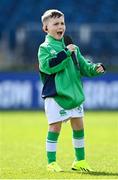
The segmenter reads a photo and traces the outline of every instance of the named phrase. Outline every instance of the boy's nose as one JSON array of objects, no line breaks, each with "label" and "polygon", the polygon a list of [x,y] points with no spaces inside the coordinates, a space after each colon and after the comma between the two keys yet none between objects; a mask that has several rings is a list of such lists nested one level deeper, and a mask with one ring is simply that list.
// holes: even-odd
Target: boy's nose
[{"label": "boy's nose", "polygon": [[60,25],[59,28],[59,30],[62,30],[63,29],[63,25]]}]

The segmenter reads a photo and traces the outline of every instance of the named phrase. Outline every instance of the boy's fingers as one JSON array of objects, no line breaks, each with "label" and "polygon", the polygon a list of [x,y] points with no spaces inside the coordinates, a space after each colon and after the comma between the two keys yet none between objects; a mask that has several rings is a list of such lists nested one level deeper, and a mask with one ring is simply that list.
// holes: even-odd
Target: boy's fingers
[{"label": "boy's fingers", "polygon": [[96,70],[98,71],[96,72],[104,72],[104,70],[102,66],[98,66]]},{"label": "boy's fingers", "polygon": [[70,44],[66,47],[69,49],[73,51],[75,50],[75,45],[74,44]]},{"label": "boy's fingers", "polygon": [[97,65],[97,69],[100,68],[104,69],[103,70],[104,73],[106,70],[105,66],[101,63],[100,63],[98,64]]}]

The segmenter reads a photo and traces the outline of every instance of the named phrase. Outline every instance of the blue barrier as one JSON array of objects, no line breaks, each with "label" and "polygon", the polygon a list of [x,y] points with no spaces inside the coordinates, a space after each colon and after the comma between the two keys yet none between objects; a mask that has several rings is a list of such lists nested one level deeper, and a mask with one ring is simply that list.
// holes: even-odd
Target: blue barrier
[{"label": "blue barrier", "polygon": [[[24,110],[33,109],[43,109],[43,101],[41,97],[41,94],[42,84],[38,73],[22,73],[13,73],[15,72],[9,73],[2,73],[1,71],[0,76],[0,109],[4,110],[11,109],[22,109],[20,110],[26,109]],[[93,78],[83,78],[83,80],[85,95],[86,99],[84,105],[86,109],[118,109],[118,74],[103,74],[105,75]]]},{"label": "blue barrier", "polygon": [[95,77],[91,79],[85,78],[84,79],[84,90],[86,99],[84,104],[86,109],[112,109],[110,110],[116,109],[114,110],[118,109],[118,74],[107,74],[107,73],[102,76]]},{"label": "blue barrier", "polygon": [[38,73],[0,73],[0,109],[39,109],[43,108],[43,101],[41,97],[41,82]]}]

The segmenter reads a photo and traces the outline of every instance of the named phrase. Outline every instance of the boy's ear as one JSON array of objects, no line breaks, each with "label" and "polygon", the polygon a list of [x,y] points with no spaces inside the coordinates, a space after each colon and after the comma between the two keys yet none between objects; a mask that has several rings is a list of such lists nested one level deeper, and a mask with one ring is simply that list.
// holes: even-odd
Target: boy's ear
[{"label": "boy's ear", "polygon": [[43,31],[46,32],[48,31],[47,25],[46,25],[42,27]]},{"label": "boy's ear", "polygon": [[46,31],[48,31],[47,25],[45,28]]}]

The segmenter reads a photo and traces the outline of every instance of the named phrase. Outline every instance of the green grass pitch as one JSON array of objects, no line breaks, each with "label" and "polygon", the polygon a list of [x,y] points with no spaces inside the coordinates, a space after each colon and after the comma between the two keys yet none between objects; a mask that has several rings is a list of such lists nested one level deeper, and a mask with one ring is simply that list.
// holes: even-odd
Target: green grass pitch
[{"label": "green grass pitch", "polygon": [[60,135],[59,140],[57,155],[57,162],[61,165],[65,172],[57,173],[48,173],[45,168],[47,163],[45,149],[45,140],[47,132],[48,127],[46,118],[43,112],[39,112],[0,112],[0,178],[3,179],[118,179],[118,112],[86,112],[84,122],[85,120],[85,128],[86,150],[86,158],[90,165],[95,171],[93,174],[83,174],[71,171],[71,165],[74,159],[74,152],[72,146],[72,139],[71,141],[72,134],[69,121],[68,123],[63,123],[62,130]]}]

